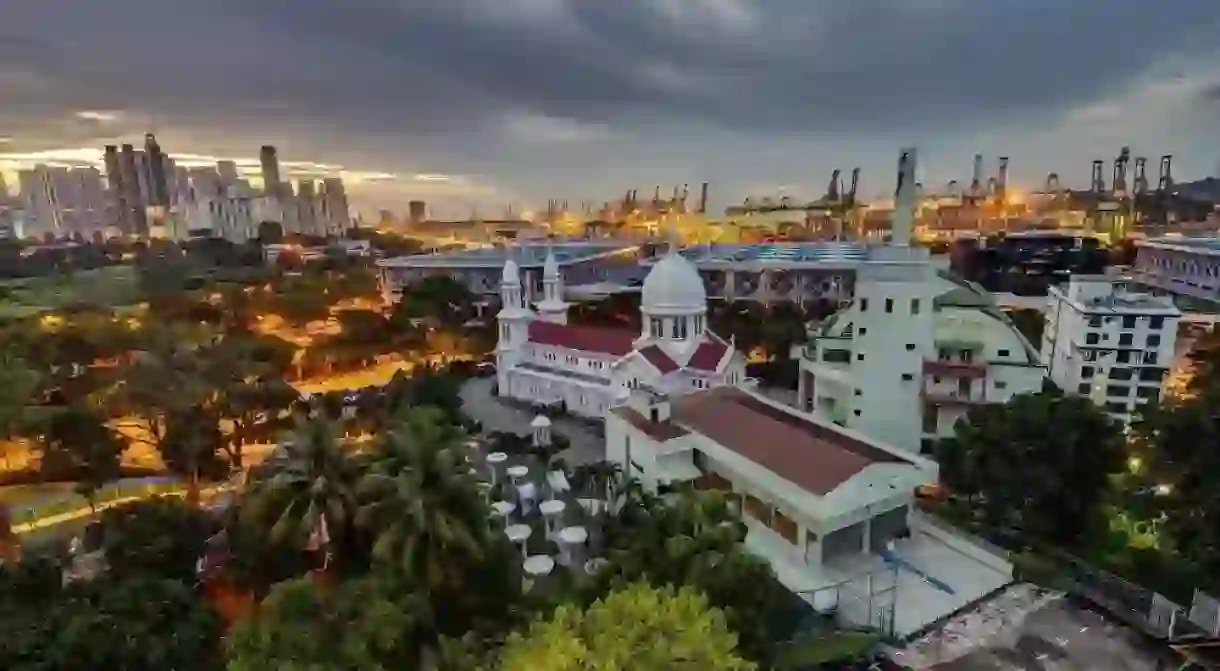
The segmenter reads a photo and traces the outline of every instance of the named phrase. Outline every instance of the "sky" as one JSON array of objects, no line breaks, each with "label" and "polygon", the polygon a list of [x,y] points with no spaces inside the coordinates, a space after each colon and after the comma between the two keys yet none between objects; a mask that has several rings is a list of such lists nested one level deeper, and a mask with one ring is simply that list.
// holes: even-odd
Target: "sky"
[{"label": "sky", "polygon": [[169,154],[254,160],[261,144],[273,144],[305,172],[341,172],[350,183],[354,204],[368,213],[382,207],[401,212],[410,198],[426,199],[437,216],[498,215],[509,202],[520,212],[553,198],[602,202],[637,187],[641,194],[709,181],[714,210],[749,196],[818,197],[824,192],[831,169],[862,167],[861,194],[892,192],[900,147],[918,148],[921,180],[932,192],[950,179],[968,180],[973,153],[985,154],[990,172],[998,155],[1010,156],[1014,181],[1034,188],[1053,170],[1069,185],[1087,186],[1091,159],[1112,159],[1125,144],[1154,167],[1161,154],[1174,154],[1178,180],[1215,175],[1220,155],[1220,2],[1197,0],[328,0],[0,0],[0,169],[56,158],[93,159],[103,144],[139,140],[151,130]]}]

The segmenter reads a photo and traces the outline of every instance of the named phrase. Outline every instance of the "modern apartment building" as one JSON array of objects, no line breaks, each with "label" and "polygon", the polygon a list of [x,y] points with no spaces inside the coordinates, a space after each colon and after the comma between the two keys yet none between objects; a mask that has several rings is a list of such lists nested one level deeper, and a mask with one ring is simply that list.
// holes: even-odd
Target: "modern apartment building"
[{"label": "modern apartment building", "polygon": [[1174,356],[1177,328],[1181,313],[1170,297],[1129,291],[1124,282],[1108,276],[1074,276],[1065,288],[1050,288],[1041,353],[1050,379],[1064,391],[1087,396],[1113,416],[1126,422],[1139,405],[1160,400],[1165,378]]}]

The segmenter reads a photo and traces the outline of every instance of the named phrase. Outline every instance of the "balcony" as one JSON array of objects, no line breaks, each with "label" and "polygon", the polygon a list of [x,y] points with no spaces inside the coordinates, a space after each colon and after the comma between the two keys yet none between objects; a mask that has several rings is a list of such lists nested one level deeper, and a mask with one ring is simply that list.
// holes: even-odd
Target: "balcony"
[{"label": "balcony", "polygon": [[929,375],[958,378],[975,379],[985,377],[987,372],[986,362],[937,359],[925,359],[923,365],[923,375]]},{"label": "balcony", "polygon": [[955,390],[945,390],[941,391],[924,391],[924,397],[927,402],[936,405],[969,405],[982,404],[987,402],[984,396],[980,394],[970,394]]}]

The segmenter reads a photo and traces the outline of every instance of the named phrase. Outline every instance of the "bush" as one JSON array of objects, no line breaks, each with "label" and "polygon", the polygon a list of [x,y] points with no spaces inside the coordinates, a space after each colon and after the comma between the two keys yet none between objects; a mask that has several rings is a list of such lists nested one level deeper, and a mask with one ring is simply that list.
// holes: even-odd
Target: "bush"
[{"label": "bush", "polygon": [[1064,581],[1064,571],[1056,562],[1044,556],[1031,551],[1012,555],[1013,573],[1014,579],[1032,583],[1039,586],[1058,590]]}]

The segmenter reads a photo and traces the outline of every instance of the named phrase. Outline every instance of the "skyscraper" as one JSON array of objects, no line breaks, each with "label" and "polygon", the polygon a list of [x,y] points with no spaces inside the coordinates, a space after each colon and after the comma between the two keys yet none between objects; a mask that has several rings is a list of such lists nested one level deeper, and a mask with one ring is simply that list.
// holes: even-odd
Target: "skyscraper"
[{"label": "skyscraper", "polygon": [[226,189],[238,180],[239,176],[235,162],[230,160],[222,160],[217,163],[217,171],[223,184]]},{"label": "skyscraper", "polygon": [[260,151],[260,159],[262,176],[264,184],[264,194],[279,198],[282,194],[280,173],[276,147],[269,145],[263,145]]},{"label": "skyscraper", "polygon": [[165,162],[166,158],[152,133],[148,133],[145,137],[145,152],[147,165],[148,197],[148,205],[164,207],[169,206]]},{"label": "skyscraper", "polygon": [[126,199],[117,145],[106,145],[104,152],[104,163],[108,187],[110,222],[122,232],[127,233],[132,230]]},{"label": "skyscraper", "polygon": [[323,191],[324,211],[326,212],[328,227],[331,232],[338,234],[344,233],[351,226],[351,222],[347,198],[344,185],[340,177],[328,177],[323,180]]},{"label": "skyscraper", "polygon": [[312,235],[325,234],[325,226],[319,226],[314,179],[300,179],[297,183],[297,204],[299,229],[302,234]]},{"label": "skyscraper", "polygon": [[123,229],[123,233],[144,236],[148,233],[147,221],[145,216],[144,201],[141,195],[140,185],[141,181],[135,150],[133,144],[122,144],[120,158],[120,170],[128,228]]}]

